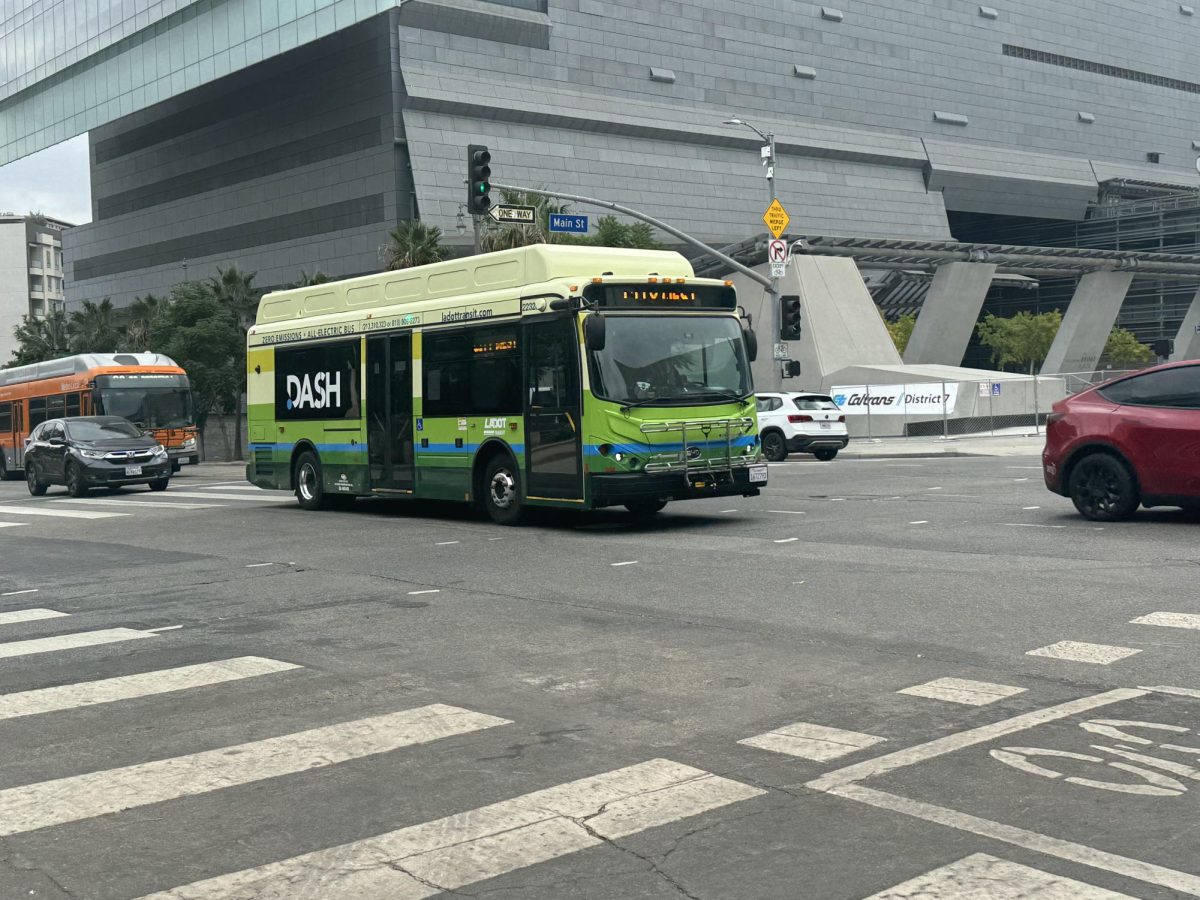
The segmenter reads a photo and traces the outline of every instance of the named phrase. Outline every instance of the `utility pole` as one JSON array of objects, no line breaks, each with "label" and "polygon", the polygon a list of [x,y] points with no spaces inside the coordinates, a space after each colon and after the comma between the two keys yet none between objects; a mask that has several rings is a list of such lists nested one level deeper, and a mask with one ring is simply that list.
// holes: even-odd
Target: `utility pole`
[{"label": "utility pole", "polygon": [[[615,211],[647,223],[691,245],[717,259],[732,269],[761,285],[767,291],[772,330],[771,345],[778,341],[781,324],[781,301],[776,280],[757,272],[698,239],[664,222],[635,209],[610,201],[562,192],[512,185],[493,183],[494,187],[504,190],[519,191],[538,196],[562,199],[587,205],[597,206]],[[772,381],[765,389],[774,391],[781,389],[782,375],[778,363],[772,360]],[[768,343],[760,341],[760,346]]]}]

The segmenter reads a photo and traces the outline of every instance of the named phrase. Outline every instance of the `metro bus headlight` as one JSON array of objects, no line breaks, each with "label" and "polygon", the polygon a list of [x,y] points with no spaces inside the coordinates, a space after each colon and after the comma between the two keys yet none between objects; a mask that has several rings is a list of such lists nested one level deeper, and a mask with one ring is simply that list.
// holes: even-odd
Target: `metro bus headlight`
[{"label": "metro bus headlight", "polygon": [[182,449],[193,449],[197,446],[197,441],[195,437],[191,437],[187,439],[182,443]]}]

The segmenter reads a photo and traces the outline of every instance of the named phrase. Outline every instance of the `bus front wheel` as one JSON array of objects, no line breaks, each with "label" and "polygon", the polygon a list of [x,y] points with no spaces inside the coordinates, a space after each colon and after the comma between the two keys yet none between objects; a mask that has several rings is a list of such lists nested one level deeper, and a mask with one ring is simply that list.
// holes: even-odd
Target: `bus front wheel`
[{"label": "bus front wheel", "polygon": [[297,459],[293,474],[293,483],[295,487],[295,495],[301,508],[308,510],[318,510],[328,507],[328,498],[323,489],[323,478],[321,464],[315,453],[305,451]]},{"label": "bus front wheel", "polygon": [[493,521],[502,525],[518,525],[524,517],[526,509],[521,497],[521,487],[518,469],[512,458],[506,455],[497,455],[488,464],[485,470],[483,485],[483,502],[487,512]]}]

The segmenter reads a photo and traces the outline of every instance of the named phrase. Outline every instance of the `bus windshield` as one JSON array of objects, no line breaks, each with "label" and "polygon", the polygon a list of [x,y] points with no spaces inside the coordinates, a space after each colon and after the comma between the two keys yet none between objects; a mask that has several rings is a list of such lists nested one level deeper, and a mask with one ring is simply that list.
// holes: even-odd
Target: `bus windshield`
[{"label": "bus windshield", "polygon": [[122,417],[144,429],[182,428],[194,424],[191,394],[187,388],[117,387],[99,390],[101,406],[105,415]]},{"label": "bus windshield", "polygon": [[746,398],[751,392],[751,378],[739,322],[731,316],[702,317],[673,315],[655,316],[624,316],[607,314],[605,349],[592,352],[592,390],[598,397],[626,404],[651,405],[698,405]]}]

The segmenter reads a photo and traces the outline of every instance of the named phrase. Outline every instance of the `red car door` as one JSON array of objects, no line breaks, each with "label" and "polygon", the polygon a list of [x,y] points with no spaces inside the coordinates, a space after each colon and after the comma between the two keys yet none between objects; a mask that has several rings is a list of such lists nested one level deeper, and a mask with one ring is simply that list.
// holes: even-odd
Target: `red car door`
[{"label": "red car door", "polygon": [[1112,396],[1113,391],[1101,391],[1120,404],[1112,419],[1112,434],[1115,442],[1127,450],[1135,467],[1143,495],[1200,497],[1200,366],[1183,366],[1160,370],[1133,378],[1114,386],[1120,396]]}]

